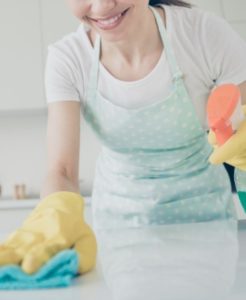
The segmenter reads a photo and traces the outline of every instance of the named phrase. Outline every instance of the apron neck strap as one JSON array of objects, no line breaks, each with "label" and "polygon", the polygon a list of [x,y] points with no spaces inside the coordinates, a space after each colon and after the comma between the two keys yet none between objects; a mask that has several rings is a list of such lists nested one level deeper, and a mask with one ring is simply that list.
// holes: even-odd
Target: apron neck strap
[{"label": "apron neck strap", "polygon": [[90,73],[89,85],[87,89],[86,90],[86,99],[93,99],[94,97],[95,91],[97,90],[98,80],[99,65],[100,55],[100,36],[98,35],[97,34],[93,51],[92,67]]},{"label": "apron neck strap", "polygon": [[159,31],[164,47],[164,51],[166,52],[167,59],[170,65],[170,66],[172,73],[173,80],[175,80],[183,76],[183,75],[178,65],[172,48],[170,42],[165,26],[158,12],[153,7],[149,5],[149,7],[152,11],[155,17],[156,21]]}]

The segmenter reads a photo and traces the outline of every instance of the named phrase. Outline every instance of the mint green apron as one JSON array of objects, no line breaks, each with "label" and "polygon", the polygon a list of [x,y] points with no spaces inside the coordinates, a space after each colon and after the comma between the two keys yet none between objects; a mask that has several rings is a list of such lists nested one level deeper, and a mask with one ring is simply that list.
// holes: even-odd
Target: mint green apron
[{"label": "mint green apron", "polygon": [[178,66],[162,20],[158,13],[150,6],[154,14],[165,49],[166,56],[172,70],[173,83],[168,97],[161,99],[156,99],[154,103],[135,109],[127,109],[118,105],[103,97],[97,89],[100,57],[100,36],[97,37],[94,49],[94,55],[83,116],[103,145],[97,161],[92,196],[92,203],[93,225],[96,232],[101,229],[138,227],[177,223],[202,222],[236,217],[230,186],[230,181],[225,169],[222,165],[212,165],[208,164],[208,158],[212,151],[212,147],[207,143],[207,134],[200,124],[191,99],[184,84],[182,73]]}]

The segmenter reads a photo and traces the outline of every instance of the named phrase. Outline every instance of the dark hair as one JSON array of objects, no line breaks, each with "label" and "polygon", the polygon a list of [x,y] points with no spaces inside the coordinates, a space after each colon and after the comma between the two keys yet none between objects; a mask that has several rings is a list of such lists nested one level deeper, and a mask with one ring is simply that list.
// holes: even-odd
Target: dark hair
[{"label": "dark hair", "polygon": [[172,5],[181,6],[189,8],[193,7],[192,6],[192,5],[184,1],[176,0],[150,0],[149,3],[149,5],[153,5],[152,6],[160,4]]}]

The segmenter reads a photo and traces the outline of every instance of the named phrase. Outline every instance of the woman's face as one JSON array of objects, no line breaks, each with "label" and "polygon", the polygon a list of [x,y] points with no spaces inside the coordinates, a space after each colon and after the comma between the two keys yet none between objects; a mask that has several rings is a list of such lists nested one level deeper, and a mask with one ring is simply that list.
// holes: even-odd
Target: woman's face
[{"label": "woman's face", "polygon": [[123,39],[127,37],[127,33],[133,29],[140,29],[141,20],[148,8],[149,0],[67,0],[69,6],[73,14],[80,20],[85,23],[89,25],[91,29],[96,31],[98,33],[104,38],[108,40],[119,40]]}]

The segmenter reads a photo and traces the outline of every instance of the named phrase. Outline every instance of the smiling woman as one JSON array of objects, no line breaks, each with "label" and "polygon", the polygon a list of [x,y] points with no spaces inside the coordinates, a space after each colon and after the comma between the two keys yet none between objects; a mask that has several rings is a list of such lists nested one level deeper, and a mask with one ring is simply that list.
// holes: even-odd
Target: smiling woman
[{"label": "smiling woman", "polygon": [[[97,163],[93,195],[95,228],[157,224],[225,218],[234,216],[230,187],[230,182],[222,165],[217,168],[207,162],[211,152],[206,135],[207,127],[205,106],[209,94],[213,87],[228,81],[239,85],[246,80],[246,44],[223,18],[191,6],[187,2],[179,1],[116,0],[95,1],[91,0],[78,2],[68,0],[73,13],[82,21],[76,32],[49,46],[49,52],[46,68],[46,90],[48,103],[59,102],[63,99],[80,103],[84,118],[104,146]],[[75,169],[75,166],[65,166],[64,170]],[[69,147],[73,148],[73,143],[69,143]],[[206,210],[201,203],[206,203]],[[189,208],[192,202],[195,207]],[[176,179],[179,178],[179,188]]]},{"label": "smiling woman", "polygon": [[[96,164],[92,195],[93,228],[100,251],[108,243],[106,231],[137,228],[161,228],[170,223],[192,223],[237,219],[228,175],[223,166],[210,164],[208,159],[213,149],[207,140],[206,102],[209,95],[214,86],[229,82],[239,85],[246,80],[246,43],[223,18],[192,6],[182,1],[116,0],[89,0],[83,1],[67,0],[71,11],[81,22],[76,31],[49,45],[45,71],[45,84],[48,109],[48,173],[42,189],[41,208],[53,208],[59,217],[49,219],[46,214],[40,214],[40,233],[44,229],[47,234],[38,251],[32,250],[30,266],[37,261],[41,264],[49,248],[42,249],[50,241],[49,236],[53,231],[59,238],[57,248],[50,245],[53,255],[59,247],[70,247],[77,244],[77,250],[83,260],[87,252],[88,264],[82,268],[88,270],[94,266],[96,246],[90,229],[89,242],[85,237],[81,218],[73,219],[74,211],[81,212],[83,207],[78,185],[80,142],[80,113],[102,145]],[[107,252],[101,261],[104,265],[108,258]],[[47,196],[49,200],[46,207],[42,202]],[[161,229],[155,239],[162,239]],[[18,246],[18,240],[13,239],[13,244]],[[30,220],[28,230],[34,226]]]},{"label": "smiling woman", "polygon": [[[246,79],[245,56],[246,44],[232,29],[225,20],[215,15],[190,6],[187,2],[179,1],[115,0],[96,1],[90,0],[71,7],[82,22],[76,33],[49,47],[49,56],[47,61],[46,86],[48,94],[48,102],[58,101],[71,93],[70,99],[81,103],[83,116],[104,146],[97,163],[95,182],[93,191],[95,228],[101,228],[123,226],[137,226],[175,222],[206,220],[234,216],[230,190],[230,183],[223,167],[215,168],[207,162],[211,149],[207,143],[205,133],[207,129],[205,105],[209,94],[214,85],[229,81],[239,84]],[[61,74],[70,74],[62,85]],[[179,177],[180,187],[176,189],[175,175]],[[62,95],[57,83],[68,91]],[[66,54],[71,52],[71,48],[75,47],[72,59]],[[188,209],[187,204],[193,203],[196,208]],[[202,208],[202,203],[206,203],[207,209]],[[224,202],[220,203],[222,193]],[[238,55],[235,61],[235,49]],[[89,27],[84,26],[85,22]]]}]

